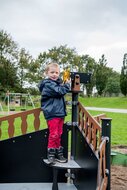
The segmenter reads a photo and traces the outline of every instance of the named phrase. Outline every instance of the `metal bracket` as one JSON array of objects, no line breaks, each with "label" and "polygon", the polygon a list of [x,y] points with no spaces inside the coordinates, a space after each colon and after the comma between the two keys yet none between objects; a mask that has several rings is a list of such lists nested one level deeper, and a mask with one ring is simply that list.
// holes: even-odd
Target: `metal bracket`
[{"label": "metal bracket", "polygon": [[66,101],[66,105],[78,105],[79,102],[77,101]]},{"label": "metal bracket", "polygon": [[79,102],[77,101],[72,101],[72,105],[78,105]]},{"label": "metal bracket", "polygon": [[77,126],[78,128],[78,122],[66,122],[67,127],[68,127],[75,126],[73,127]]},{"label": "metal bracket", "polygon": [[102,136],[102,140],[105,139],[106,139],[106,142],[109,143],[109,137],[107,136]]},{"label": "metal bracket", "polygon": [[78,128],[78,122],[72,122],[72,126],[77,126]]},{"label": "metal bracket", "polygon": [[75,179],[75,177],[74,173],[65,173],[65,177],[67,177],[68,179],[68,177],[72,179]]},{"label": "metal bracket", "polygon": [[105,173],[108,177],[109,173],[109,170],[107,169],[105,169]]}]

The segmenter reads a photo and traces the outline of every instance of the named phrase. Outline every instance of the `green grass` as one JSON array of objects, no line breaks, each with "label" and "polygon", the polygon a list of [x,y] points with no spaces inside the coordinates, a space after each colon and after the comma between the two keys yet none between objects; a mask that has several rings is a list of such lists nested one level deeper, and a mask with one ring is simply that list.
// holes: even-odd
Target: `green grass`
[{"label": "green grass", "polygon": [[[8,125],[7,121],[3,121],[1,126],[2,132],[1,140],[7,139],[8,137]],[[34,120],[34,116],[32,114],[27,117],[27,121],[28,125],[27,132],[28,133],[35,131],[33,124]],[[21,126],[21,120],[20,118],[16,118],[14,123],[14,126],[17,126],[15,127],[14,136],[18,136],[22,134],[21,132],[21,128],[18,126]],[[43,115],[41,112],[40,117],[40,130],[43,129],[47,128],[46,120],[45,120]],[[68,121],[72,120],[71,119],[71,115],[70,112],[66,118],[65,117],[65,122]],[[2,117],[1,115],[0,117]]]},{"label": "green grass", "polygon": [[92,107],[96,107],[111,108],[116,108],[123,109],[127,109],[127,97],[105,97],[107,98],[103,97],[100,97],[96,98],[98,97],[84,98],[80,97],[79,99],[81,103],[87,107],[87,106]]},{"label": "green grass", "polygon": [[[127,114],[123,113],[115,113],[100,111],[88,111],[93,115],[97,115],[103,113],[105,113],[106,114],[108,118],[112,118],[111,127],[111,144],[114,145],[127,145]],[[127,109],[127,97],[112,97],[104,98],[106,97],[92,98],[84,98],[80,97],[79,100],[84,106],[93,107],[99,107],[110,108]]]},{"label": "green grass", "polygon": [[[14,106],[10,106],[9,108],[11,109],[15,109],[15,111],[21,111],[21,109],[24,109],[29,110],[34,108],[31,106],[25,106],[27,107],[23,106],[18,106],[20,107],[16,106],[18,107]],[[2,106],[3,107],[3,111],[8,111],[8,105],[7,107],[4,103]],[[0,109],[0,111],[1,111],[1,110]]]},{"label": "green grass", "polygon": [[[115,145],[127,145],[127,114],[118,113],[114,113],[101,111],[88,111],[93,115],[97,115],[105,112],[108,118],[112,118],[111,127],[111,142],[112,146]],[[79,100],[84,106],[98,107],[113,108],[120,108],[127,109],[127,98],[122,97],[104,98],[84,98],[80,97]],[[16,136],[22,133],[19,127],[18,126],[20,125],[21,121],[20,119],[16,119],[15,124],[16,124],[15,133]],[[30,132],[34,130],[33,127],[33,118],[31,115],[28,117],[28,121],[29,127],[27,132]],[[2,138],[3,139],[7,138],[7,124],[5,121],[1,126],[4,131]],[[46,122],[42,114],[40,117],[41,123],[41,127],[40,129],[46,128]],[[71,121],[71,114],[69,113],[65,120],[66,121]]]},{"label": "green grass", "polygon": [[[2,132],[1,140],[7,139],[8,137],[8,125],[7,121],[3,121],[1,126]],[[18,136],[22,134],[21,131],[21,127],[20,129],[21,124],[21,120],[20,118],[16,118],[14,122],[14,126],[16,126],[14,132],[14,136]],[[27,132],[28,133],[35,131],[33,124],[34,122],[34,117],[32,114],[27,117],[27,121],[28,125]],[[40,130],[45,128],[47,127],[46,122],[42,113],[40,116]]]},{"label": "green grass", "polygon": [[112,146],[117,145],[127,145],[127,114],[116,113],[106,112],[100,111],[102,112],[94,111],[88,111],[93,115],[97,115],[103,113],[105,113],[108,118],[112,118],[111,125],[111,142]]}]

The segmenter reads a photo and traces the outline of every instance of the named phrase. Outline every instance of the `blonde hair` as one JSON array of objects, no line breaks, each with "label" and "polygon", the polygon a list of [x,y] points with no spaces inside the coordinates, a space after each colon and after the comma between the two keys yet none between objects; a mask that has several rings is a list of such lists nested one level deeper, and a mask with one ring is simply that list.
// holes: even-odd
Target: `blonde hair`
[{"label": "blonde hair", "polygon": [[49,62],[46,66],[45,71],[46,74],[48,72],[50,67],[54,67],[59,68],[59,65],[57,63],[53,62],[50,63]]}]

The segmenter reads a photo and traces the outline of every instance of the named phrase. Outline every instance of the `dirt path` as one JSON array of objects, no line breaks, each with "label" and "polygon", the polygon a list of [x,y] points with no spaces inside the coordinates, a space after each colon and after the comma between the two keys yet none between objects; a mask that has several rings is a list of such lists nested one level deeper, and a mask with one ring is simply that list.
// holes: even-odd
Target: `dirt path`
[{"label": "dirt path", "polygon": [[[121,166],[111,166],[111,190],[127,190],[127,167]],[[117,152],[124,153],[122,154],[127,154],[127,146],[120,145],[118,146],[111,147],[113,148],[111,149]]]},{"label": "dirt path", "polygon": [[111,166],[111,190],[127,190],[127,167],[119,166]]}]

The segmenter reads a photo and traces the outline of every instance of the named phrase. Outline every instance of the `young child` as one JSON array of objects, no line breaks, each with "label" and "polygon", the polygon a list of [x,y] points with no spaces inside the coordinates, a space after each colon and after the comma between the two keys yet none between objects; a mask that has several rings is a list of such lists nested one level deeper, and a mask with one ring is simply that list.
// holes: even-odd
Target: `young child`
[{"label": "young child", "polygon": [[58,64],[56,63],[49,63],[45,69],[46,79],[42,80],[39,86],[39,89],[41,93],[41,107],[44,114],[44,116],[47,121],[48,129],[49,129],[48,146],[47,150],[48,154],[47,155],[49,163],[53,163],[56,161],[55,160],[62,163],[67,162],[67,160],[63,155],[63,148],[61,145],[61,136],[63,132],[64,117],[66,116],[66,107],[64,97],[65,94],[69,92],[70,86],[69,82],[68,81],[64,84],[61,83],[62,80],[59,77],[60,73],[60,69]]}]

